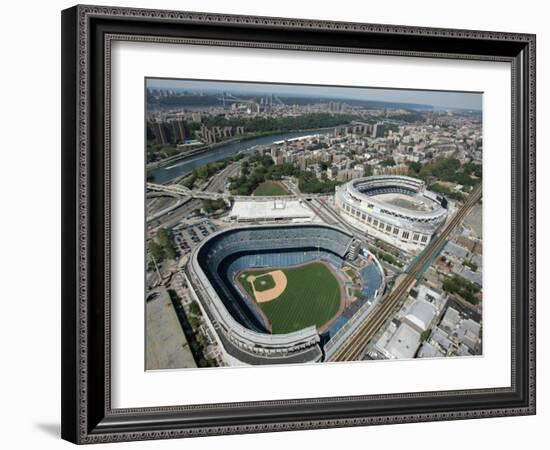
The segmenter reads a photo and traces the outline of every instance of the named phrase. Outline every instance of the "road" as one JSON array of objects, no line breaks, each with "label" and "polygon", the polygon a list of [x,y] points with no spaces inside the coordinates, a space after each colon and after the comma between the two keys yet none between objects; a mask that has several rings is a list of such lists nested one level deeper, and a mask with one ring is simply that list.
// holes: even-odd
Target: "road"
[{"label": "road", "polygon": [[154,214],[177,203],[178,197],[161,193],[151,193],[147,198],[147,209],[149,214]]},{"label": "road", "polygon": [[[155,228],[161,226],[170,227],[175,225],[196,209],[200,208],[202,204],[200,200],[184,196],[182,197],[176,196],[176,202],[163,209],[159,209],[166,205],[159,206],[155,200],[148,203],[148,214],[147,221],[150,225],[150,227]],[[215,191],[223,189],[228,178],[235,175],[240,170],[241,162],[237,162],[230,165],[212,177],[203,190],[210,190]],[[155,206],[154,213],[151,208],[151,204]]]},{"label": "road", "polygon": [[373,244],[374,240],[367,237],[367,233],[353,226],[347,222],[335,211],[328,205],[325,199],[320,198],[320,199],[315,198],[307,203],[314,212],[326,223],[332,225],[337,225],[351,233],[359,241]]},{"label": "road", "polygon": [[427,249],[417,260],[403,279],[382,301],[378,307],[335,353],[330,360],[333,361],[350,361],[359,359],[363,354],[367,345],[385,322],[389,319],[402,298],[416,282],[416,277],[423,267],[430,259],[439,246],[462,221],[471,208],[480,200],[482,192],[481,185],[474,189],[465,202],[461,209],[458,210],[436,239],[432,240]]},{"label": "road", "polygon": [[189,216],[195,209],[201,208],[202,204],[201,200],[193,199],[189,199],[188,201],[182,204],[175,209],[165,214],[161,217],[158,217],[152,221],[148,222],[148,232],[161,226],[167,228],[173,227]]},{"label": "road", "polygon": [[[182,185],[176,184],[169,185],[147,182],[146,186],[149,192],[163,192],[172,195],[177,196],[192,197],[198,199],[210,199],[214,200],[221,199],[232,199],[236,201],[240,200],[245,201],[254,201],[263,202],[273,200],[300,200],[325,197],[327,194],[302,194],[298,197],[291,195],[256,196],[246,195],[233,195],[227,192],[218,192],[209,190],[197,189],[192,190]],[[218,181],[218,185],[222,181]]]},{"label": "road", "polygon": [[216,192],[220,190],[223,191],[228,178],[233,177],[239,173],[241,169],[241,161],[230,164],[224,169],[212,177],[207,184],[202,190],[207,191]]},{"label": "road", "polygon": [[173,201],[164,208],[159,210],[157,205],[156,209],[151,208],[151,203],[147,203],[147,212],[148,214],[146,218],[146,222],[148,223],[160,218],[165,215],[171,213],[179,208],[183,205],[192,199],[184,197],[182,198],[172,199]]}]

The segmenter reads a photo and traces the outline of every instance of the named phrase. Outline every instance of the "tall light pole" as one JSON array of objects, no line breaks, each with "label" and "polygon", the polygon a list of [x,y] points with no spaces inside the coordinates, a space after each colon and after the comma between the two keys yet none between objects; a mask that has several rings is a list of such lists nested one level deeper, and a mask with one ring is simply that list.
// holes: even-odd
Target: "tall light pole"
[{"label": "tall light pole", "polygon": [[160,282],[162,281],[162,279],[159,268],[158,267],[156,260],[151,252],[150,251],[148,252],[152,260],[154,265]]}]

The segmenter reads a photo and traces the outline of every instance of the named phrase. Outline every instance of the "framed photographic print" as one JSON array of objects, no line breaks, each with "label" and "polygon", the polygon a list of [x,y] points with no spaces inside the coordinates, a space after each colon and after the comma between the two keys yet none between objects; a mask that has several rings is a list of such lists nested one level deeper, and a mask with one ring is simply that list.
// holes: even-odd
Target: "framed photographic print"
[{"label": "framed photographic print", "polygon": [[535,414],[535,35],[88,6],[76,6],[62,12],[63,153],[62,437],[76,443],[86,443]]}]

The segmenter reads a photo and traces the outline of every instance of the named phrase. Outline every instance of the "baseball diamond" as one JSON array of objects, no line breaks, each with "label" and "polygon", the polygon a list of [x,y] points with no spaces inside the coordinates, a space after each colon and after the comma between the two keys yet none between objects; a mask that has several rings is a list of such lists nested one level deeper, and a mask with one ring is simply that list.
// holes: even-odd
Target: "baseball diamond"
[{"label": "baseball diamond", "polygon": [[[353,280],[342,270],[350,264],[347,257],[354,240],[353,235],[343,229],[323,224],[288,224],[284,225],[253,225],[221,230],[202,242],[194,251],[184,271],[192,294],[204,310],[210,328],[224,352],[224,357],[229,364],[247,365],[318,362],[323,360],[326,354],[337,349],[347,333],[361,322],[380,298],[385,288],[383,270],[376,258],[370,254],[354,271],[357,276]],[[357,295],[349,296],[350,284],[356,286]]]},{"label": "baseball diamond", "polygon": [[253,285],[254,290],[260,292],[273,289],[277,285],[274,279],[275,275],[270,272],[262,275],[258,275],[256,276],[252,275],[245,280]]},{"label": "baseball diamond", "polygon": [[297,267],[292,267],[274,271],[283,274],[284,289],[277,289],[275,282],[270,291],[277,290],[277,295],[269,300],[263,300],[262,294],[266,293],[265,289],[261,292],[257,287],[259,282],[266,278],[272,280],[272,271],[260,270],[244,271],[237,279],[249,295],[256,301],[268,320],[273,334],[282,334],[300,330],[313,325],[322,330],[344,305],[341,285],[327,264],[320,262],[313,262]]}]

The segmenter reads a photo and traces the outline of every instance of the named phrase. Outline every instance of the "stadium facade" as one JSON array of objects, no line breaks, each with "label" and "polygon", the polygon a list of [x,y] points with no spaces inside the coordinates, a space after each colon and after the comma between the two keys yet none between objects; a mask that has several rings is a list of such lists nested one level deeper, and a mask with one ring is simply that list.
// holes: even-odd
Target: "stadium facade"
[{"label": "stadium facade", "polygon": [[382,175],[356,179],[346,184],[336,188],[335,203],[342,217],[353,226],[373,236],[389,243],[408,252],[415,253],[421,250],[428,244],[432,237],[445,222],[448,213],[446,198],[427,189],[426,184],[421,180],[412,177],[393,175]]},{"label": "stadium facade", "polygon": [[288,224],[284,225],[258,225],[226,229],[212,235],[194,250],[184,272],[191,292],[199,304],[209,327],[213,330],[218,344],[223,351],[227,365],[254,365],[319,362],[327,359],[364,319],[380,299],[384,289],[383,270],[376,258],[371,256],[363,262],[359,272],[364,282],[360,298],[347,306],[322,334],[313,326],[285,334],[270,334],[251,299],[244,295],[235,282],[236,274],[246,270],[267,267],[288,267],[321,260],[337,269],[343,266],[354,240],[351,234],[339,228],[318,224]]}]

